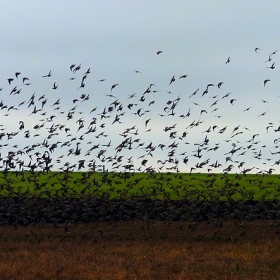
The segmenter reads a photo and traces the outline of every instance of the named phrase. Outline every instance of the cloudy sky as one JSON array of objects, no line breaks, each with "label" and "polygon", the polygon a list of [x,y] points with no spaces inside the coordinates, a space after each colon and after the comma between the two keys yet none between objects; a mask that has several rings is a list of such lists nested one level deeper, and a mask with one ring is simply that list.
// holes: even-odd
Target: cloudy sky
[{"label": "cloudy sky", "polygon": [[[279,19],[280,1],[172,1],[2,1],[0,5],[1,38],[0,53],[0,82],[2,106],[1,115],[1,156],[5,162],[9,151],[14,151],[13,162],[24,158],[24,165],[38,164],[40,157],[54,144],[58,145],[52,153],[53,169],[63,168],[65,161],[72,165],[85,158],[85,168],[90,161],[105,165],[111,170],[124,170],[124,166],[133,164],[133,168],[143,171],[150,169],[188,172],[192,167],[197,171],[220,172],[224,171],[238,172],[250,169],[254,172],[267,172],[271,168],[279,172],[278,160],[279,116],[279,65],[280,45],[278,36],[280,24]],[[19,120],[24,120],[25,129],[19,130]],[[126,139],[127,143],[119,152],[117,148]],[[79,66],[76,72],[69,69],[72,64]],[[79,155],[73,154],[77,147],[82,150]],[[70,110],[73,119],[66,120]],[[49,146],[41,146],[47,138]],[[91,126],[96,132],[87,133]],[[43,125],[38,129],[33,129],[36,124]],[[29,100],[34,93],[34,104]],[[99,144],[98,148],[90,150],[93,146]],[[16,79],[15,72],[21,72]],[[14,78],[9,85],[8,78]],[[108,112],[110,105],[114,110]],[[51,72],[51,76],[42,78]],[[29,78],[23,83],[23,77]],[[104,118],[100,118],[105,109]],[[71,129],[65,133],[65,127]],[[26,152],[33,145],[33,150]],[[66,141],[70,142],[61,147]]]}]

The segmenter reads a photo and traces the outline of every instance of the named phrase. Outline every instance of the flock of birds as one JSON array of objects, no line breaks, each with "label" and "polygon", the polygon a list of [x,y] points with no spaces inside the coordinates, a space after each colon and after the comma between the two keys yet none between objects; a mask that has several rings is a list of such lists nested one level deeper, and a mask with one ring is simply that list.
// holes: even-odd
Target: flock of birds
[{"label": "flock of birds", "polygon": [[[280,141],[278,134],[280,127],[274,120],[268,120],[265,128],[255,124],[251,127],[245,127],[242,123],[234,124],[234,115],[244,115],[243,122],[256,119],[259,124],[268,113],[267,109],[251,114],[253,107],[242,104],[244,108],[238,112],[236,106],[239,98],[231,92],[222,92],[226,82],[209,83],[201,90],[197,88],[189,93],[177,95],[171,91],[173,84],[180,83],[184,86],[188,84],[189,74],[184,74],[177,76],[173,75],[166,85],[170,90],[163,92],[154,84],[148,84],[142,92],[125,95],[118,91],[119,83],[106,84],[107,79],[101,79],[97,82],[103,84],[104,96],[97,101],[92,88],[87,89],[87,81],[92,74],[90,68],[83,72],[81,64],[72,64],[69,69],[68,86],[75,89],[67,93],[55,78],[52,70],[41,76],[42,82],[45,86],[43,93],[31,92],[32,79],[20,72],[16,72],[5,80],[1,81],[1,97],[0,108],[3,115],[0,134],[1,144],[1,169],[5,171],[47,171],[56,170],[68,172],[80,170],[85,171],[95,170],[102,165],[107,171],[130,172],[203,172],[226,173],[233,172],[245,174],[249,172],[264,174],[274,172],[280,163],[278,146]],[[268,55],[265,68],[275,71],[276,50]],[[260,98],[263,108],[270,105],[268,100]],[[267,87],[268,82],[273,82],[264,78],[263,87]],[[225,67],[229,67],[232,58],[228,57]],[[143,75],[140,71],[134,69],[135,75]],[[219,114],[222,110],[229,115]],[[163,55],[161,50],[156,55]],[[261,52],[258,47],[255,52]],[[100,105],[106,100],[106,105]]]},{"label": "flock of birds", "polygon": [[65,224],[65,232],[68,232],[68,228],[70,224],[96,223],[97,225],[105,222],[113,225],[125,221],[145,221],[148,228],[153,225],[158,221],[170,223],[176,223],[189,222],[189,231],[194,232],[199,224],[204,223],[208,225],[213,225],[217,228],[222,227],[226,221],[231,220],[235,221],[237,227],[245,228],[247,222],[256,220],[271,221],[271,226],[279,227],[279,220],[280,216],[279,212],[280,206],[279,200],[275,201],[233,201],[229,202],[225,201],[179,200],[165,200],[129,199],[124,200],[110,199],[102,199],[91,196],[86,196],[79,198],[68,199],[56,197],[52,197],[49,199],[41,199],[34,196],[29,198],[21,196],[12,198],[0,199],[0,225],[12,225],[18,227],[33,224],[51,224],[58,228],[61,224]]},{"label": "flock of birds", "polygon": [[[205,184],[215,181],[215,173],[261,174],[271,174],[276,171],[280,163],[279,138],[280,125],[275,124],[275,117],[267,122],[266,127],[260,127],[261,119],[266,117],[269,110],[251,113],[253,106],[244,104],[242,110],[234,114],[243,115],[244,123],[235,124],[232,116],[240,99],[234,93],[223,90],[227,82],[207,83],[203,89],[196,88],[187,94],[176,94],[171,90],[176,82],[186,86],[190,75],[183,73],[177,76],[173,74],[166,84],[168,91],[162,91],[153,82],[146,85],[143,91],[124,95],[121,82],[109,84],[104,77],[96,82],[104,92],[104,97],[96,97],[88,84],[91,74],[91,68],[83,69],[82,64],[72,64],[67,71],[66,89],[55,77],[52,70],[40,75],[44,88],[42,93],[29,91],[34,87],[32,78],[19,71],[5,79],[1,79],[1,96],[0,109],[2,113],[0,133],[1,153],[0,157],[2,176],[7,182],[1,184],[1,190],[9,193],[9,198],[2,198],[0,203],[1,223],[16,224],[25,224],[44,221],[56,224],[61,222],[100,221],[141,219],[148,221],[158,219],[175,221],[192,220],[190,227],[204,220],[212,220],[219,224],[224,219],[232,218],[241,219],[245,217],[255,218],[278,219],[279,205],[278,201],[268,202],[264,211],[263,199],[260,205],[247,204],[246,200],[250,199],[252,194],[243,192],[243,201],[235,202],[231,201],[232,189],[237,186],[225,178],[228,187],[223,195],[228,197],[227,202],[222,203],[214,199],[209,201],[199,199],[203,194],[199,192],[193,201],[172,201],[166,192],[163,202],[147,196],[142,188],[141,199],[135,200],[126,196],[132,185],[125,186],[118,200],[109,200],[105,193],[100,197],[91,192],[91,196],[68,199],[62,193],[72,171],[86,171],[76,183],[86,191],[91,188],[97,190],[104,182],[117,184],[114,173],[121,177],[128,173],[130,178],[136,172],[150,173],[152,179],[154,173],[169,172],[175,176],[182,171],[187,173],[208,172],[210,177]],[[40,171],[47,174],[51,171],[59,171],[62,175],[57,178],[62,187],[59,196],[53,198],[47,190],[28,199],[13,190],[14,178],[8,176],[10,170],[24,178],[24,171]],[[277,50],[269,54],[264,66],[269,71],[275,71]],[[101,182],[91,181],[91,174],[101,169],[103,175]],[[245,120],[251,117],[257,119],[257,124],[250,128],[244,126]],[[31,182],[39,190],[44,187],[35,174]],[[262,90],[274,81],[266,77],[262,84]],[[229,56],[223,66],[229,67],[233,60]],[[43,193],[48,196],[48,200],[39,200]],[[137,78],[142,74],[139,70],[133,70]],[[260,99],[264,107],[268,105],[268,100]],[[218,112],[231,113],[228,118]],[[162,56],[163,51],[158,51],[155,55]],[[177,186],[169,186],[176,192]],[[255,48],[256,55],[262,50]],[[258,187],[262,187],[263,182],[259,181]],[[159,178],[155,184],[160,185]]]}]

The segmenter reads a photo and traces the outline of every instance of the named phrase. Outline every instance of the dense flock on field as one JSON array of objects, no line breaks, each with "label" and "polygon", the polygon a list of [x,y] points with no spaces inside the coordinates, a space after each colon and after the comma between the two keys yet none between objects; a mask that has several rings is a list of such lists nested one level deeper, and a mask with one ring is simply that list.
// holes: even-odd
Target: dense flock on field
[{"label": "dense flock on field", "polygon": [[[258,85],[258,90],[250,93],[250,86],[245,86],[243,90],[232,90],[236,85],[231,84],[229,77],[224,80],[217,75],[216,80],[204,82],[195,85],[190,66],[189,73],[174,73],[164,79],[157,76],[146,78],[144,69],[129,69],[127,78],[120,80],[99,75],[97,68],[83,63],[74,63],[61,70],[50,69],[35,73],[26,73],[18,68],[12,73],[2,73],[0,81],[1,95],[0,99],[1,127],[0,137],[1,153],[1,170],[10,171],[81,171],[106,170],[120,172],[170,172],[253,173],[266,174],[277,173],[280,162],[279,152],[280,126],[277,116],[278,110],[276,103],[279,97],[275,89],[276,83],[278,50],[265,54],[259,47],[251,51],[264,78],[258,79],[252,78],[253,84]],[[238,66],[237,73],[241,82],[244,72],[242,62],[229,56],[218,62],[223,72]],[[159,51],[154,53],[155,59],[162,60],[168,59],[169,54],[164,51]]]}]

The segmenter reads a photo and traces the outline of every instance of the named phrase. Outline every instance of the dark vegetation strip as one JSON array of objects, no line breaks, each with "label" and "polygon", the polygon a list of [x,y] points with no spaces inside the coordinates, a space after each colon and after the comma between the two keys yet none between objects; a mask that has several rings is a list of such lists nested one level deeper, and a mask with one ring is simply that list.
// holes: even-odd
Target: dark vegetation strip
[{"label": "dark vegetation strip", "polygon": [[278,221],[280,217],[280,200],[271,201],[207,201],[195,200],[185,201],[138,199],[128,199],[124,200],[116,199],[98,199],[90,197],[66,199],[62,198],[45,199],[33,197],[34,198],[26,198],[22,196],[13,198],[0,198],[0,225],[26,225],[34,223],[49,223],[53,224],[70,223],[106,222],[127,221],[144,221],[149,224],[155,221],[179,222],[188,221],[195,227],[202,222],[206,222],[210,224],[221,224],[226,220],[232,219],[240,223],[244,221],[265,220]]}]

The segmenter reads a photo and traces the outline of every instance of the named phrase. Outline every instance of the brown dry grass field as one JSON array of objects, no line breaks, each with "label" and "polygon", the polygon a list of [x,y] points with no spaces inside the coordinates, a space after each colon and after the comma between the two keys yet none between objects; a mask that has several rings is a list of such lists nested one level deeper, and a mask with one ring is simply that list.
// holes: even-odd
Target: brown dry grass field
[{"label": "brown dry grass field", "polygon": [[188,223],[173,223],[155,222],[148,225],[143,222],[122,222],[114,224],[103,223],[97,224],[89,224],[47,225],[31,225],[27,227],[20,227],[4,226],[0,227],[0,279],[127,279],[280,279],[280,229],[278,224],[264,221],[255,221],[240,225],[228,220],[221,228],[214,225],[201,224],[192,233]]}]

